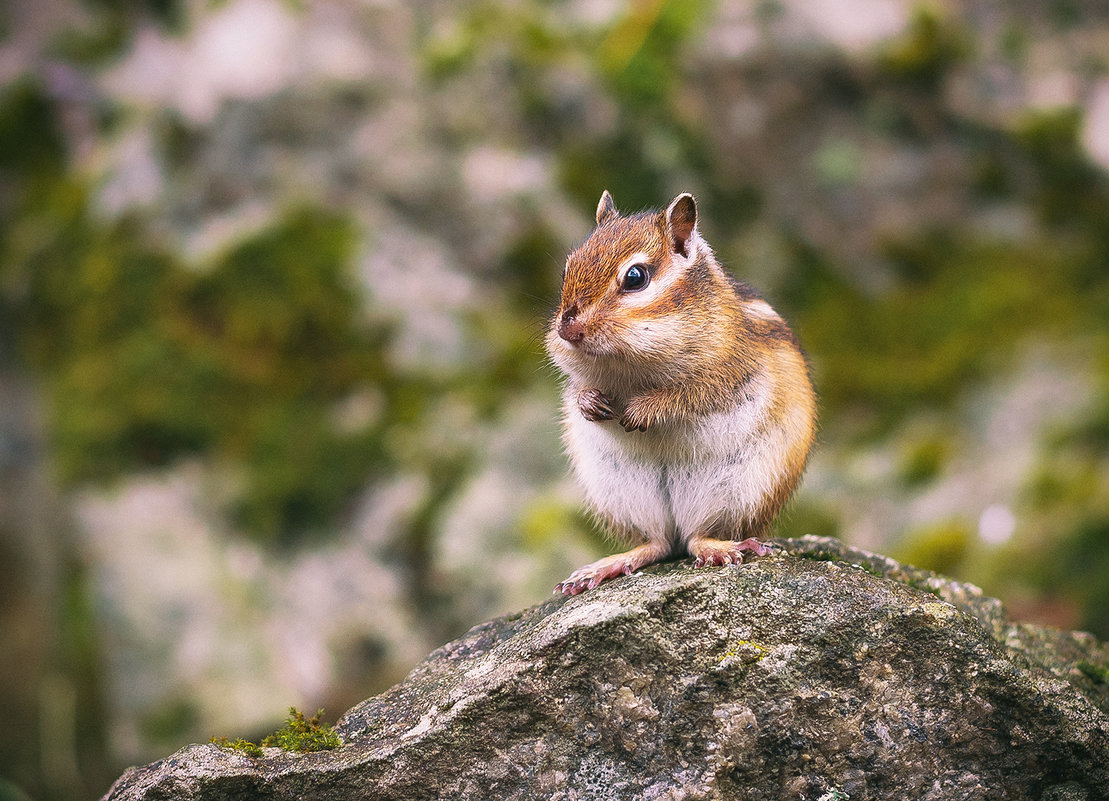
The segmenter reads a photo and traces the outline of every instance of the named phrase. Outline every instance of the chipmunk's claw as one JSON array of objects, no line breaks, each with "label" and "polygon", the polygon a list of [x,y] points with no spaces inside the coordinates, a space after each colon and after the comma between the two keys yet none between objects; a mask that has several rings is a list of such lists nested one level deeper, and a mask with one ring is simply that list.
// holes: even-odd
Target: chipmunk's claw
[{"label": "chipmunk's claw", "polygon": [[617,564],[605,565],[595,563],[575,571],[566,579],[555,586],[554,593],[573,596],[587,590],[595,589],[602,581],[618,576],[631,574],[630,567]]},{"label": "chipmunk's claw", "polygon": [[627,405],[619,420],[619,424],[628,432],[639,431],[643,432],[647,431],[655,419],[650,405],[640,399],[632,399]]},{"label": "chipmunk's claw", "polygon": [[592,422],[600,422],[614,419],[616,415],[612,400],[598,389],[592,388],[587,388],[580,391],[577,397],[578,407],[585,419]]},{"label": "chipmunk's claw", "polygon": [[555,586],[554,592],[566,595],[576,595],[586,590],[592,590],[606,580],[617,577],[630,575],[641,568],[665,558],[669,553],[669,546],[665,544],[647,543],[627,552],[606,557],[576,570],[566,579]]}]

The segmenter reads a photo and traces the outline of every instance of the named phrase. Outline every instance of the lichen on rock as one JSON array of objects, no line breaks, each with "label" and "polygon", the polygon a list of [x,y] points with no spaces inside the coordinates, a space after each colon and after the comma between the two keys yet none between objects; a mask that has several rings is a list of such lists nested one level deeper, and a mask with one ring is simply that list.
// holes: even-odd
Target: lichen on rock
[{"label": "lichen on rock", "polygon": [[1109,664],[1109,648],[1087,635],[1012,623],[1000,605],[976,589],[825,538],[779,541],[776,555],[739,566],[703,570],[672,562],[477,627],[434,652],[397,686],[350,709],[335,726],[344,744],[331,752],[246,759],[209,745],[190,746],[167,760],[127,771],[107,799],[223,798],[233,791],[244,797],[338,799],[748,799],[1085,799],[1109,799],[1109,688],[1081,666]]}]

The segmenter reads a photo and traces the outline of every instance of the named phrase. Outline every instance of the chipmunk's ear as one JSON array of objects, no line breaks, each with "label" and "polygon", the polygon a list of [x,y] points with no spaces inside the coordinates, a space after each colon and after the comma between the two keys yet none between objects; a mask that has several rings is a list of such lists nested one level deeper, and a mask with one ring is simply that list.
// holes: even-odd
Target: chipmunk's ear
[{"label": "chipmunk's ear", "polygon": [[696,234],[696,224],[697,214],[695,201],[692,195],[688,193],[684,193],[677,196],[670,204],[665,213],[666,230],[669,236],[671,250],[687,258],[692,255],[692,240]]},{"label": "chipmunk's ear", "polygon": [[597,207],[596,214],[596,221],[598,226],[603,225],[619,215],[613,201],[612,197],[608,191],[604,190]]}]

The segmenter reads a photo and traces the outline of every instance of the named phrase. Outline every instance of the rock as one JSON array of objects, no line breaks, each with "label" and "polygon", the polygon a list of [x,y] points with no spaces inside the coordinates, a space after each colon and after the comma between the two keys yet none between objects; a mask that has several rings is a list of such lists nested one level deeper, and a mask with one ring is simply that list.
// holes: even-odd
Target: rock
[{"label": "rock", "polygon": [[979,590],[821,537],[779,541],[779,554],[736,567],[700,569],[673,562],[482,625],[435,651],[400,684],[348,711],[336,725],[345,745],[335,751],[297,755],[270,749],[256,760],[212,745],[192,745],[159,762],[126,771],[106,799],[404,799],[809,799],[816,801],[879,799],[1109,799],[1109,690],[1104,681],[1109,649],[1088,635],[1012,623],[999,603]]}]

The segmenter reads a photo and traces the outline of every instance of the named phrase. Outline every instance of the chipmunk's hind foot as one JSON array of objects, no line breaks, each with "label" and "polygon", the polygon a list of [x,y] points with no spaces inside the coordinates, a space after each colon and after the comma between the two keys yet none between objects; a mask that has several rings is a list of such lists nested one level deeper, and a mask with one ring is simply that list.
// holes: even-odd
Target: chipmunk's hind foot
[{"label": "chipmunk's hind foot", "polygon": [[661,561],[671,554],[669,546],[655,543],[646,543],[627,552],[606,557],[576,570],[565,580],[556,585],[554,592],[566,595],[576,595],[587,589],[593,589],[603,581],[623,575],[629,575],[645,566]]},{"label": "chipmunk's hind foot", "polygon": [[715,539],[704,537],[694,537],[689,540],[687,547],[689,553],[695,560],[695,567],[719,565],[741,564],[744,560],[744,552],[759,556],[765,556],[772,553],[771,546],[752,537],[740,541]]}]

